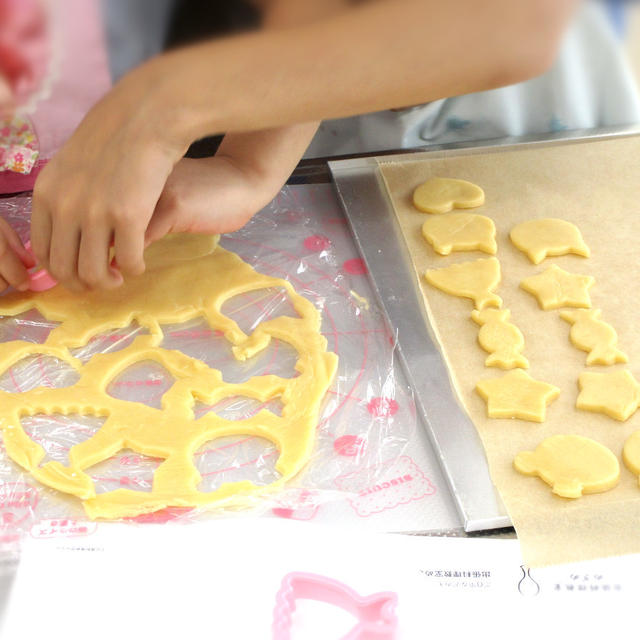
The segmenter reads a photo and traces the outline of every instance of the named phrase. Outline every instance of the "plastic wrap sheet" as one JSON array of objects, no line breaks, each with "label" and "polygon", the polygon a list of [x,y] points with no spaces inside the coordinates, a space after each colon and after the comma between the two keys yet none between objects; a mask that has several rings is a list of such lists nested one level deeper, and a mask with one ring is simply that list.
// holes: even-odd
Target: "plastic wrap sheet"
[{"label": "plastic wrap sheet", "polygon": [[[394,340],[370,297],[365,266],[357,256],[327,184],[301,191],[301,187],[285,188],[276,200],[240,231],[222,238],[220,244],[266,274],[287,279],[321,311],[328,349],[339,355],[339,369],[327,396],[317,429],[316,448],[306,470],[284,489],[258,497],[256,509],[270,515],[303,520],[314,518],[321,509],[329,519],[344,519],[345,513],[365,518],[433,496],[442,482],[435,462],[424,462],[423,440],[416,444],[416,420],[413,402],[404,382],[398,382],[393,359]],[[41,536],[83,533],[95,523],[87,523],[80,501],[42,486],[0,452],[0,535],[6,544],[26,534]],[[221,370],[226,381],[237,382],[259,374],[295,375],[296,352],[285,343],[274,340],[266,350],[246,362],[235,361],[225,337],[212,332],[203,319],[163,328],[166,336],[163,346],[183,352]],[[279,477],[273,466],[279,453],[269,442],[253,437],[239,437],[208,442],[195,453],[201,478],[200,490],[210,491],[224,482],[248,479],[259,485],[267,485]],[[47,459],[66,463],[69,447],[90,437],[100,427],[101,419],[87,416],[39,415],[23,419],[24,430],[47,450]],[[115,457],[88,470],[99,493],[123,487],[144,491],[150,490],[154,471],[160,461],[132,451],[120,451]],[[0,389],[14,392],[40,386],[59,387],[73,384],[78,374],[54,358],[39,356],[23,360],[8,371],[0,372]],[[124,371],[108,388],[115,397],[159,407],[162,395],[172,384],[171,376],[158,364],[145,362]],[[295,314],[283,290],[264,290],[232,298],[222,309],[247,332],[267,318]],[[19,339],[42,343],[54,325],[32,311],[18,317],[0,319],[0,341]],[[94,354],[124,348],[142,329],[132,326],[100,336],[72,354],[86,361]],[[231,420],[247,417],[263,407],[255,400],[237,396],[210,407],[196,402],[196,417],[213,410]],[[28,233],[29,198],[0,200],[0,211],[24,239]],[[220,514],[220,510],[207,513],[182,509],[168,509],[136,519],[140,521],[192,520]],[[435,527],[457,525],[449,505],[438,504]],[[416,529],[400,519],[395,526],[385,522],[385,529]],[[278,413],[277,400],[266,408]]]}]

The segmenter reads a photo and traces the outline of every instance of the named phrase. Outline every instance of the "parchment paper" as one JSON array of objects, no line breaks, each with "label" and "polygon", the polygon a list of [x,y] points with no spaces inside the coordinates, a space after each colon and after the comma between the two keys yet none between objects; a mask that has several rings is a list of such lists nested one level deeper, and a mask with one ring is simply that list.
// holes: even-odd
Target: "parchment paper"
[{"label": "parchment paper", "polygon": [[[637,478],[624,465],[620,456],[626,438],[640,427],[640,410],[625,423],[575,408],[578,375],[583,371],[606,372],[626,367],[640,380],[640,157],[640,137],[411,161],[381,163],[380,167],[416,268],[431,325],[446,359],[458,397],[477,428],[486,450],[492,479],[500,493],[521,541],[524,559],[532,567],[640,551],[640,489]],[[486,418],[486,404],[473,389],[480,379],[501,377],[505,371],[483,366],[487,353],[477,344],[478,326],[470,319],[473,301],[448,295],[428,285],[422,277],[424,271],[487,256],[479,252],[456,252],[446,257],[438,256],[422,237],[420,228],[428,215],[415,210],[411,202],[412,189],[431,176],[461,178],[476,183],[485,190],[486,204],[474,210],[495,220],[502,281],[496,293],[503,298],[503,308],[511,309],[511,321],[523,331],[526,343],[524,353],[531,365],[528,371],[533,377],[560,387],[560,397],[548,407],[545,423]],[[628,365],[586,367],[586,354],[569,343],[570,325],[559,317],[559,311],[541,311],[534,297],[518,288],[521,279],[541,272],[554,263],[570,272],[595,276],[596,284],[591,288],[592,307],[602,309],[602,319],[618,330],[619,346],[630,358]],[[520,475],[511,465],[518,451],[534,449],[544,438],[556,434],[578,434],[595,439],[612,450],[621,461],[620,485],[606,493],[586,495],[576,500],[560,499],[541,479]],[[577,224],[593,254],[588,259],[572,255],[546,259],[537,266],[511,244],[508,233],[519,222],[542,217],[558,217]]]}]

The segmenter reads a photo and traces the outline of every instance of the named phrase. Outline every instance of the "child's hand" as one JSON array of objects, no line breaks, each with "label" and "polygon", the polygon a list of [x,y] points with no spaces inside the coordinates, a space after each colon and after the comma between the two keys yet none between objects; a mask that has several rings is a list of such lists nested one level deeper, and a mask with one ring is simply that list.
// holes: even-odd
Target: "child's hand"
[{"label": "child's hand", "polygon": [[244,226],[254,214],[269,203],[286,181],[317,129],[317,123],[307,123],[289,127],[246,133],[229,134],[224,138],[216,156],[197,160],[184,158],[178,163],[169,177],[147,229],[146,238],[147,245],[172,232],[217,233],[232,232]]},{"label": "child's hand", "polygon": [[273,195],[248,172],[234,165],[228,158],[215,156],[210,158],[196,159],[184,158],[177,164],[169,178],[146,232],[146,245],[150,244],[170,233],[179,232],[206,233],[210,234],[232,232],[244,226],[253,214],[269,202]]},{"label": "child's hand", "polygon": [[29,286],[29,275],[27,269],[35,266],[35,262],[32,256],[25,249],[16,233],[4,219],[0,218],[0,293],[11,286],[21,291],[26,291]]}]

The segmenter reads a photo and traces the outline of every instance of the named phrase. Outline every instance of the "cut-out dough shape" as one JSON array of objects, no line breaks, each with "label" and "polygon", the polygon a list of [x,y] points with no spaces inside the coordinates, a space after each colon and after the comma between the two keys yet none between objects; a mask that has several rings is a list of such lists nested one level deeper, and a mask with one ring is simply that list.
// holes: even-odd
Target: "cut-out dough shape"
[{"label": "cut-out dough shape", "polygon": [[552,487],[552,492],[564,498],[578,498],[585,494],[604,492],[610,490],[618,484],[620,473],[620,466],[617,458],[608,448],[591,439],[575,435],[554,435],[546,439],[532,451],[521,452],[514,458],[514,467],[521,473],[528,476],[537,476]]},{"label": "cut-out dough shape", "polygon": [[509,322],[510,316],[510,311],[506,309],[487,309],[480,311],[474,310],[471,314],[472,319],[481,326],[478,336],[478,341],[481,347],[490,354],[485,361],[485,366],[505,369],[522,368],[529,368],[529,362],[521,353],[525,345],[524,338],[520,330],[513,324]]},{"label": "cut-out dough shape", "polygon": [[585,243],[579,230],[575,225],[565,220],[553,218],[545,218],[526,221],[513,228],[510,234],[511,241],[520,250],[525,253],[533,264],[538,264],[549,256],[561,256],[569,253],[589,258],[590,252],[589,248]]},{"label": "cut-out dough shape", "polygon": [[637,410],[640,403],[640,386],[629,370],[620,370],[615,372],[605,373],[584,372],[579,377],[579,385],[580,391],[576,403],[577,409],[593,412],[601,413],[620,421],[625,421]]},{"label": "cut-out dough shape", "polygon": [[481,381],[476,385],[476,390],[487,403],[487,415],[491,418],[516,418],[536,422],[543,422],[546,417],[546,407],[559,396],[560,389],[552,385],[534,379],[521,369],[516,369],[499,378]]},{"label": "cut-out dough shape", "polygon": [[640,429],[631,434],[624,444],[623,451],[623,460],[627,468],[633,473],[639,477],[639,483],[640,481]]},{"label": "cut-out dough shape", "polygon": [[563,307],[590,308],[591,302],[589,290],[595,281],[593,277],[569,273],[555,265],[553,265],[542,273],[526,278],[520,283],[520,287],[537,298],[540,308],[544,310],[550,310]]},{"label": "cut-out dough shape", "polygon": [[[45,485],[81,498],[90,519],[128,517],[169,507],[202,507],[206,505],[241,505],[249,503],[252,494],[279,486],[299,472],[312,454],[319,409],[337,367],[337,356],[326,351],[327,342],[320,332],[321,317],[313,304],[295,292],[288,281],[260,274],[236,255],[216,246],[216,237],[179,234],[150,246],[145,255],[147,270],[143,275],[127,279],[120,289],[74,295],[60,286],[42,293],[11,294],[0,299],[0,314],[13,316],[35,308],[47,319],[62,323],[50,333],[44,345],[15,341],[0,344],[0,373],[27,355],[42,353],[60,359],[78,371],[80,378],[73,386],[54,389],[39,387],[23,393],[0,392],[0,423],[7,455]],[[298,351],[297,378],[283,378],[276,375],[255,376],[240,384],[225,383],[220,371],[180,352],[161,348],[162,324],[180,323],[203,315],[212,329],[222,331],[238,360],[248,359],[268,346],[272,338],[285,341]],[[209,493],[196,490],[201,478],[193,462],[194,452],[207,441],[234,435],[254,435],[272,441],[280,451],[276,467],[281,479],[265,488],[246,481],[226,483]],[[91,438],[70,448],[68,467],[53,461],[40,466],[46,451],[26,434],[19,420],[25,416],[56,413],[106,416],[104,424]],[[123,489],[97,494],[91,479],[85,470],[126,448],[163,461],[155,472],[151,492]],[[161,409],[109,396],[107,386],[125,369],[144,360],[156,362],[166,368],[176,381],[163,396]],[[235,295],[266,288],[285,288],[298,317],[281,316],[263,321],[247,336],[232,319],[221,313],[222,304]],[[213,405],[231,396],[246,396],[264,403],[278,397],[283,405],[281,417],[265,409],[244,420],[229,421],[211,412],[196,420],[192,409],[197,401]],[[70,355],[68,348],[83,346],[95,335],[134,323],[147,328],[151,334],[138,336],[131,345],[117,352],[97,354],[86,365]]]},{"label": "cut-out dough shape", "polygon": [[474,208],[484,204],[485,197],[482,189],[473,183],[464,180],[438,177],[432,177],[415,189],[413,195],[413,204],[420,211],[432,214],[440,214],[448,212],[455,208],[459,209]]},{"label": "cut-out dough shape", "polygon": [[495,239],[496,231],[493,221],[489,217],[471,213],[457,213],[444,216],[429,217],[422,226],[422,234],[426,241],[431,244],[436,252],[441,255],[448,255],[453,251],[471,251],[478,250],[493,255],[498,251]]},{"label": "cut-out dough shape", "polygon": [[448,294],[473,299],[476,309],[481,310],[488,306],[500,307],[502,303],[501,298],[491,292],[500,284],[501,275],[499,261],[495,258],[482,258],[474,261],[466,262],[439,269],[427,270],[424,276],[427,282]]},{"label": "cut-out dough shape", "polygon": [[617,348],[618,337],[614,328],[600,319],[601,310],[597,309],[590,310],[578,309],[579,310],[564,311],[560,312],[560,317],[571,324],[570,337],[572,344],[581,350],[588,352],[586,365],[612,365],[616,363],[628,363],[628,356]]}]

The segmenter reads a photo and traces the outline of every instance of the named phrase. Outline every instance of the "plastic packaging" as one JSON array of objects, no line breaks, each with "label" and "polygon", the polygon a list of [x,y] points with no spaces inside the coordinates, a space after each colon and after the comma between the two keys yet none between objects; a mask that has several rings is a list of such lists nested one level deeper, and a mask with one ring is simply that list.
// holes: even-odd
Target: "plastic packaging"
[{"label": "plastic packaging", "polygon": [[[326,398],[318,425],[315,452],[304,471],[282,490],[263,493],[251,513],[308,520],[332,503],[362,499],[361,510],[387,509],[381,494],[392,495],[412,471],[407,449],[416,424],[412,399],[405,387],[397,384],[393,361],[394,341],[373,301],[364,263],[357,255],[342,216],[325,185],[286,188],[242,230],[223,237],[220,245],[238,254],[259,271],[289,280],[300,294],[312,301],[321,312],[329,350],[339,355],[338,373]],[[40,485],[0,451],[0,542],[13,543],[25,535],[47,535],[41,523],[54,523],[51,535],[86,519],[80,501]],[[225,380],[238,381],[260,374],[294,375],[295,350],[275,339],[266,350],[246,362],[235,361],[225,338],[212,331],[203,319],[165,327],[165,345],[221,369]],[[259,485],[267,485],[279,477],[273,466],[279,453],[270,443],[254,437],[233,437],[206,443],[195,453],[203,491],[210,491],[224,482],[248,479]],[[24,430],[47,450],[47,459],[66,463],[70,446],[86,439],[100,427],[101,419],[88,416],[39,415],[23,419]],[[125,449],[109,460],[88,470],[99,492],[125,487],[142,491],[149,490],[159,461]],[[78,373],[51,357],[29,357],[0,375],[0,390],[15,392],[41,386],[59,387],[74,384]],[[169,373],[156,363],[143,363],[126,370],[110,384],[109,392],[116,397],[159,407],[161,398],[173,382]],[[295,314],[283,290],[263,290],[233,298],[223,308],[246,332],[266,318]],[[0,319],[0,342],[18,339],[42,343],[55,325],[32,310],[18,317]],[[95,354],[124,348],[142,329],[132,326],[100,336],[71,353],[85,362]],[[246,397],[229,398],[213,407],[196,404],[196,416],[214,410],[228,419],[240,419],[262,408],[259,403]],[[0,200],[0,212],[26,241],[30,200],[24,197]],[[167,509],[133,519],[139,522],[187,521],[226,514],[220,510]],[[267,407],[278,413],[277,401]]]}]

